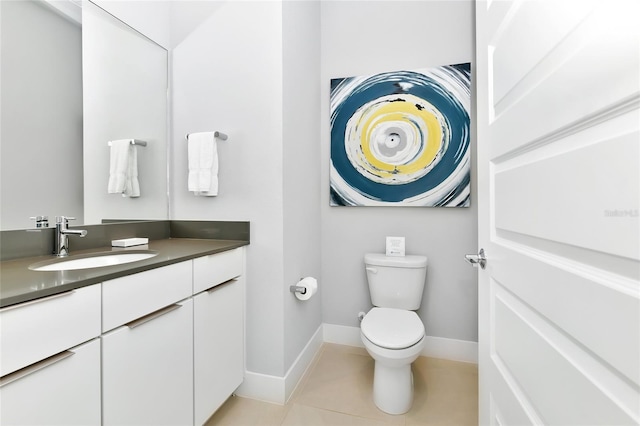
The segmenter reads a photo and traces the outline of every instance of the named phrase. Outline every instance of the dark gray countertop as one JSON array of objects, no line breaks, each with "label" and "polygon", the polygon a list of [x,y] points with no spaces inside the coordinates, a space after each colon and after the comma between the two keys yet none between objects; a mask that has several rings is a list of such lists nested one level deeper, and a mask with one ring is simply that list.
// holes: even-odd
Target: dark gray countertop
[{"label": "dark gray countertop", "polygon": [[250,244],[248,241],[234,240],[201,239],[179,238],[170,238],[159,240],[151,240],[148,245],[131,247],[127,249],[111,247],[100,247],[89,249],[73,251],[67,259],[92,253],[110,251],[118,252],[129,250],[150,250],[157,251],[158,255],[148,259],[120,265],[67,271],[33,271],[28,268],[30,264],[54,259],[53,255],[22,258],[0,262],[0,308],[56,294],[132,274],[211,254],[229,250]]}]

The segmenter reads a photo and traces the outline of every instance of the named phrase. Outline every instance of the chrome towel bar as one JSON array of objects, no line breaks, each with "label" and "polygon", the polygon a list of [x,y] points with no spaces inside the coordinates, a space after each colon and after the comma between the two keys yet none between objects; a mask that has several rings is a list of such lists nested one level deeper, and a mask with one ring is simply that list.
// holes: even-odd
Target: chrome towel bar
[{"label": "chrome towel bar", "polygon": [[[228,139],[228,135],[224,133],[217,131],[214,132],[214,137],[219,139],[222,140],[226,140]],[[185,140],[188,140],[190,133],[187,133],[185,136]]]},{"label": "chrome towel bar", "polygon": [[[135,139],[131,139],[130,142],[131,145],[142,146],[147,146],[147,142],[145,141]],[[111,146],[112,145],[111,141],[109,141],[107,146]]]}]

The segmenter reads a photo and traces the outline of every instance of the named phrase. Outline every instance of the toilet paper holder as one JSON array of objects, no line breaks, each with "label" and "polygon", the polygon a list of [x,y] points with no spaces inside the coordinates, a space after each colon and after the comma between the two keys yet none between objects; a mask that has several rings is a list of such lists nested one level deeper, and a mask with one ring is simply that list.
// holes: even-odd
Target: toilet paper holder
[{"label": "toilet paper holder", "polygon": [[291,285],[289,288],[292,293],[297,293],[306,294],[306,287],[301,286]]},{"label": "toilet paper holder", "polygon": [[289,286],[290,291],[294,294],[296,298],[302,301],[308,300],[314,296],[317,291],[317,280],[310,276],[300,279],[296,284]]},{"label": "toilet paper holder", "polygon": [[[290,292],[295,293],[306,294],[307,290],[307,288],[303,286],[296,285],[292,285],[289,287],[290,291]],[[304,278],[305,277],[301,277],[299,281],[302,281]]]}]

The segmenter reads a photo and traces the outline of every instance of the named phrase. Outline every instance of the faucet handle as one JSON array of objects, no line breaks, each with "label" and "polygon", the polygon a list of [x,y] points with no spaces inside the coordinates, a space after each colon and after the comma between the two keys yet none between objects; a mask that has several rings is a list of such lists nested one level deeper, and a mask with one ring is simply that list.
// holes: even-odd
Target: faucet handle
[{"label": "faucet handle", "polygon": [[74,217],[60,216],[56,216],[56,223],[66,223],[70,220],[76,220],[76,218]]},{"label": "faucet handle", "polygon": [[38,216],[30,217],[30,219],[35,221],[35,224],[36,228],[44,228],[48,227],[48,216],[42,216]]}]

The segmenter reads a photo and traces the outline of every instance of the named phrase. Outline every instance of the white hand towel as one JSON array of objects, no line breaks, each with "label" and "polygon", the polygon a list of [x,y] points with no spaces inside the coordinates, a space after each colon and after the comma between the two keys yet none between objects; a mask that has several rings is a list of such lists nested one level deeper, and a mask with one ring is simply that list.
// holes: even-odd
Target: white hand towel
[{"label": "white hand towel", "polygon": [[189,169],[188,180],[188,190],[194,192],[194,195],[201,196],[216,196],[218,193],[218,166],[217,143],[213,132],[202,132],[188,134],[188,165]]},{"label": "white hand towel", "polygon": [[131,144],[131,139],[110,141],[110,173],[108,187],[108,193],[118,193],[125,197],[140,197],[140,190],[138,178],[137,157],[137,150],[135,146]]},{"label": "white hand towel", "polygon": [[126,187],[129,164],[129,155],[130,139],[125,140],[116,140],[110,142],[110,172],[108,186],[108,193],[123,193]]},{"label": "white hand towel", "polygon": [[137,147],[134,145],[130,145],[129,150],[128,162],[127,175],[127,182],[125,190],[123,196],[127,196],[133,198],[140,197],[140,189],[138,177],[137,156]]}]

